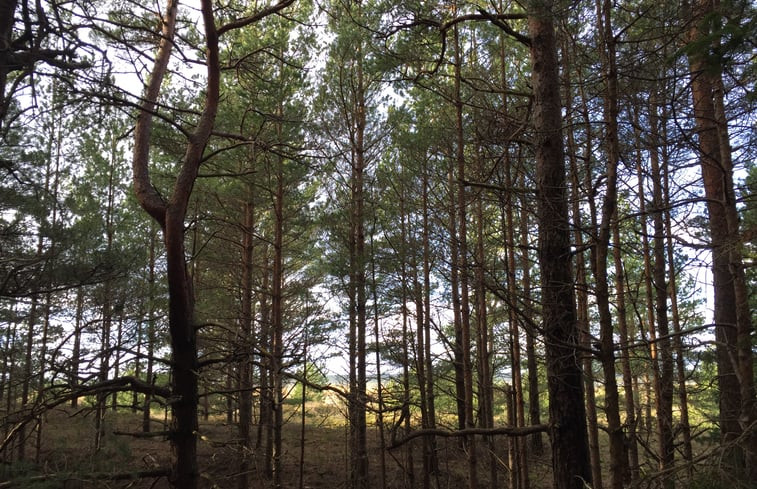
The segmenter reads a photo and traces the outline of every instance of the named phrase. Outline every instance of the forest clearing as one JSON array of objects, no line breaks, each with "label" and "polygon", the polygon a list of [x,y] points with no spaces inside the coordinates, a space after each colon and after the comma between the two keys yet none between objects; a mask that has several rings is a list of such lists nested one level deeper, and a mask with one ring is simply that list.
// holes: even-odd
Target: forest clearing
[{"label": "forest clearing", "polygon": [[750,489],[757,480],[757,395],[755,385],[757,273],[757,6],[751,0],[258,0],[0,0],[0,487],[121,488],[574,489]]}]

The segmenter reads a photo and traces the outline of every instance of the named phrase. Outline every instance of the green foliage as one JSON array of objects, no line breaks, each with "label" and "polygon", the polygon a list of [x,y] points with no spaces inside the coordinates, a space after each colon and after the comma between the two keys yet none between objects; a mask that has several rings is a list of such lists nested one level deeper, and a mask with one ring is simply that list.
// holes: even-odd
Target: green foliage
[{"label": "green foliage", "polygon": [[[741,211],[742,225],[746,239],[743,245],[745,266],[747,281],[747,285],[751,293],[749,293],[750,303],[750,310],[755,314],[757,310],[757,165],[751,164],[747,170],[747,176],[741,189],[740,199],[743,204]],[[753,324],[757,321],[757,316],[753,316],[752,320]]]},{"label": "green foliage", "polygon": [[[682,54],[703,60],[706,67],[716,73],[720,73],[723,67],[739,63],[746,59],[747,67],[753,74],[755,67],[754,59],[749,59],[750,46],[757,31],[757,10],[752,2],[745,0],[729,0],[718,3],[717,7],[700,18],[695,20],[703,35],[699,38],[688,42],[681,50]],[[750,98],[755,96],[753,88],[750,92]]]},{"label": "green foliage", "polygon": [[[297,375],[301,378],[305,378],[308,383],[318,386],[325,386],[329,384],[328,378],[324,372],[323,368],[314,363],[307,363],[305,368],[300,370]],[[301,403],[302,399],[303,384],[299,381],[295,381],[286,399],[287,403],[295,405]],[[324,392],[308,385],[305,386],[306,399],[308,402],[319,401],[323,401],[324,397]]]}]

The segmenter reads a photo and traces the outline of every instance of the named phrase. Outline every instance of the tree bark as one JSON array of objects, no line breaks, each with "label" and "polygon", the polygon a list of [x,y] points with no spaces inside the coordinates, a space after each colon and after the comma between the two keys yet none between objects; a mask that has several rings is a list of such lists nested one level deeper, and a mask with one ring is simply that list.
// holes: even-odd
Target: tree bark
[{"label": "tree bark", "polygon": [[[567,139],[570,168],[570,176],[573,193],[571,199],[571,210],[573,218],[575,248],[579,250],[575,255],[575,263],[577,314],[577,321],[580,342],[585,351],[581,356],[581,362],[584,373],[584,384],[586,404],[588,439],[593,484],[596,489],[602,489],[603,485],[594,371],[594,356],[590,353],[592,345],[589,304],[589,289],[584,236],[585,230],[581,208],[580,182],[581,170],[578,164],[579,152],[573,132],[569,130]],[[589,114],[588,101],[581,81],[578,82],[581,102],[581,117],[586,129],[583,154],[584,160],[583,172],[586,191],[591,196],[595,192],[592,180],[593,168],[592,154],[594,147],[594,137]],[[595,199],[587,198],[590,229],[593,236],[598,226]],[[566,69],[563,76],[565,89],[569,90],[573,84],[570,70]],[[575,44],[568,46],[566,41],[566,53],[576,48]]]},{"label": "tree bark", "polygon": [[[155,302],[157,298],[155,287],[155,276],[156,260],[157,230],[154,224],[150,226],[148,269],[148,275],[147,340],[147,353],[146,382],[151,385],[155,382],[153,370],[154,370],[154,357],[156,338],[156,319]],[[146,392],[144,399],[142,422],[142,431],[146,433],[150,432],[151,416],[151,407],[152,395]]]},{"label": "tree bark", "polygon": [[134,187],[139,203],[163,228],[169,296],[169,332],[172,357],[171,380],[171,397],[172,424],[170,438],[174,458],[170,482],[175,488],[196,489],[200,480],[197,460],[198,396],[197,330],[194,320],[194,300],[191,281],[187,269],[184,251],[184,221],[190,196],[217,112],[219,97],[220,74],[218,54],[218,39],[213,16],[213,6],[210,0],[202,0],[202,14],[206,40],[207,86],[204,108],[188,144],[169,200],[164,200],[151,182],[149,170],[150,137],[153,115],[172,51],[179,0],[169,0],[162,22],[162,35],[135,128],[133,158]]},{"label": "tree bark", "polygon": [[531,40],[532,80],[534,95],[534,116],[536,163],[536,192],[539,239],[538,249],[542,286],[542,312],[544,328],[549,397],[550,431],[552,446],[553,486],[557,489],[582,489],[585,483],[591,484],[582,376],[578,354],[579,344],[571,261],[570,236],[562,130],[557,48],[551,10],[552,2],[538,2],[534,4],[528,19]]},{"label": "tree bark", "polygon": [[[514,425],[520,427],[526,426],[525,421],[525,412],[521,366],[520,319],[517,314],[515,308],[511,306],[508,310],[508,322],[510,326],[510,351],[511,355],[514,420]],[[508,192],[501,203],[504,215],[503,223],[506,253],[507,284],[508,296],[514,305],[517,293],[515,249],[515,228],[512,195]],[[528,453],[526,447],[525,439],[517,438],[508,441],[515,445],[516,466],[512,468],[517,472],[518,488],[527,489],[530,485],[528,470]],[[509,154],[504,155],[504,182],[505,188],[513,188],[512,167]],[[483,260],[483,248],[479,252]]]},{"label": "tree bark", "polygon": [[238,409],[239,413],[238,426],[240,440],[239,445],[239,474],[237,478],[237,489],[249,489],[249,471],[253,445],[251,433],[252,423],[252,360],[251,356],[253,341],[253,265],[255,213],[252,184],[248,184],[246,197],[243,208],[241,263],[241,311],[239,335],[238,340],[242,355],[238,366],[239,380]]},{"label": "tree bark", "polygon": [[[352,130],[354,137],[352,151],[350,186],[351,191],[350,202],[350,274],[349,279],[350,299],[350,393],[348,406],[350,422],[350,481],[352,489],[364,489],[368,487],[368,466],[366,412],[366,328],[367,324],[366,295],[366,274],[364,193],[365,156],[366,106],[362,51],[362,44],[356,45],[355,81],[352,112],[354,119]],[[359,2],[355,12],[350,13],[359,19],[361,15]]]},{"label": "tree bark", "polygon": [[[428,159],[423,160],[423,182],[422,197],[423,229],[422,233],[423,247],[423,322],[425,375],[425,384],[421,384],[420,388],[426,390],[427,422],[427,428],[436,429],[435,391],[433,361],[431,346],[431,266],[429,209],[428,202],[429,182]],[[435,436],[425,437],[427,441],[428,475],[438,474],[438,461]]]},{"label": "tree bark", "polygon": [[610,482],[612,489],[622,489],[626,466],[622,428],[620,418],[619,394],[616,377],[615,360],[614,328],[610,306],[610,295],[608,270],[610,236],[613,223],[617,218],[617,171],[620,158],[620,146],[618,132],[618,79],[616,61],[615,37],[612,29],[610,0],[597,1],[597,16],[601,40],[604,46],[600,49],[605,81],[605,91],[603,99],[607,161],[605,166],[606,180],[605,196],[602,205],[602,213],[595,246],[592,247],[592,266],[596,282],[596,299],[599,316],[600,330],[600,349],[599,356],[603,371],[605,395],[605,411],[609,441],[610,463]]},{"label": "tree bark", "polygon": [[[658,440],[660,463],[660,470],[664,472],[673,467],[675,451],[675,437],[673,429],[673,363],[667,306],[668,292],[666,273],[667,264],[665,256],[665,231],[663,221],[663,207],[660,165],[658,149],[660,145],[658,128],[659,120],[655,93],[651,97],[649,122],[652,129],[650,149],[651,178],[653,189],[652,204],[653,234],[653,279],[655,294],[655,313],[657,326],[660,373],[658,387],[656,394],[656,409],[658,428]],[[663,478],[663,485],[668,488],[674,487],[674,480],[667,476]]]},{"label": "tree bark", "polygon": [[[463,397],[465,409],[465,427],[469,429],[475,426],[473,407],[473,390],[472,345],[470,322],[469,283],[467,237],[467,202],[465,182],[465,141],[463,129],[463,105],[461,95],[461,78],[462,60],[458,24],[453,27],[454,37],[454,96],[456,124],[455,153],[457,190],[458,248],[457,262],[453,264],[458,268],[460,284],[460,331],[462,362],[463,386]],[[466,447],[468,462],[468,482],[470,489],[476,489],[478,484],[477,479],[477,464],[476,443],[474,435],[464,439]]]},{"label": "tree bark", "polygon": [[[714,299],[714,317],[716,333],[720,398],[720,424],[723,447],[747,433],[731,459],[735,469],[742,471],[749,480],[757,480],[757,433],[754,428],[757,417],[752,339],[753,329],[745,278],[739,229],[739,220],[734,191],[733,172],[727,122],[723,103],[722,60],[709,53],[710,45],[689,54],[690,73],[696,133],[710,229]],[[689,23],[688,41],[703,42],[711,33],[706,20],[717,14],[719,5],[713,0],[694,0],[691,6],[686,1],[684,21]]]}]

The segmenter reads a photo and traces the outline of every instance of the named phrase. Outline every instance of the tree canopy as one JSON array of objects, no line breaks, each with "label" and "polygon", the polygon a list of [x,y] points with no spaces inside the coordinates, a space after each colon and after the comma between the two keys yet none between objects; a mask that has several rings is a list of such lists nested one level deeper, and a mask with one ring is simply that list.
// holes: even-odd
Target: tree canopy
[{"label": "tree canopy", "polygon": [[[105,481],[180,487],[313,487],[321,465],[329,487],[555,487],[749,487],[757,477],[757,398],[755,392],[756,94],[757,8],[748,0],[413,2],[378,0],[181,2],[0,0],[0,481],[0,488],[81,479],[94,488]],[[55,447],[65,430],[61,415],[94,443],[77,455],[81,470],[63,466]],[[143,460],[126,453],[145,443],[162,443],[171,449]],[[313,450],[308,437],[325,437],[338,425],[347,431]]]}]

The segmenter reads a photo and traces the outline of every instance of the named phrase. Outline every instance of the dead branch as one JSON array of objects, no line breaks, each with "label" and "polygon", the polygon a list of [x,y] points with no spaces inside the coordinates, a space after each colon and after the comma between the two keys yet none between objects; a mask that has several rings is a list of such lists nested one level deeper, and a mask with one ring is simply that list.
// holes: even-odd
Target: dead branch
[{"label": "dead branch", "polygon": [[391,445],[387,447],[389,450],[395,449],[416,438],[427,436],[452,437],[465,437],[475,435],[484,435],[489,436],[496,435],[519,436],[525,436],[536,433],[547,432],[550,425],[542,424],[525,427],[506,427],[484,428],[471,428],[452,431],[441,429],[423,429],[412,432],[400,440],[393,441]]}]

